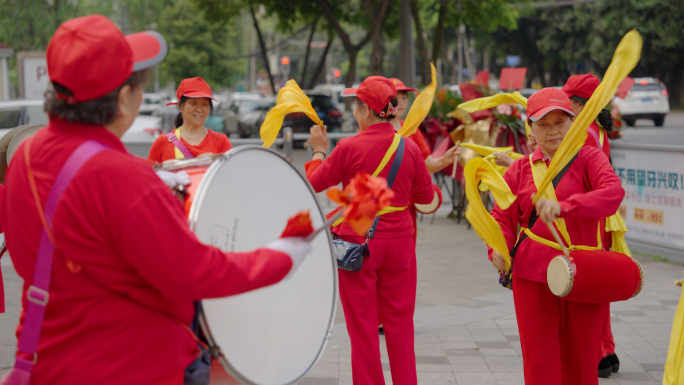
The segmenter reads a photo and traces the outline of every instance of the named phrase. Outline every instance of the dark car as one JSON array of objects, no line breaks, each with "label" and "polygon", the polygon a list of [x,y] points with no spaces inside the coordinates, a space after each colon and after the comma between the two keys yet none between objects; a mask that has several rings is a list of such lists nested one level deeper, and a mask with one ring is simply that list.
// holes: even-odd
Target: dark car
[{"label": "dark car", "polygon": [[[327,127],[328,131],[340,130],[342,125],[342,114],[335,106],[331,97],[327,95],[310,93],[308,95],[312,105],[318,116],[324,123]],[[290,126],[295,133],[300,132],[309,132],[310,128],[314,123],[310,118],[303,113],[299,112],[285,115],[283,127]]]},{"label": "dark car", "polygon": [[48,124],[48,118],[43,108],[44,100],[15,100],[13,101],[0,102],[0,129],[11,129],[21,125],[32,124]]}]

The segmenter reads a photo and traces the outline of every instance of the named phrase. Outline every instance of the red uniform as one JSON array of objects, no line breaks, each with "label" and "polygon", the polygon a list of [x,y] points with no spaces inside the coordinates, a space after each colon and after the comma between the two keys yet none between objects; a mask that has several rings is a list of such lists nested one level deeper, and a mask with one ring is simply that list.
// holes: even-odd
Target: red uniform
[{"label": "red uniform", "polygon": [[[416,129],[416,132],[408,137],[410,139],[414,141],[418,146],[420,150],[422,156],[424,160],[428,158],[432,153],[429,148],[425,142],[424,137],[420,131]],[[411,216],[413,222],[414,232],[413,241],[414,239],[414,245],[417,241],[417,212],[412,200],[412,203],[408,209]],[[402,123],[403,126],[403,120]]]},{"label": "red uniform", "polygon": [[[413,314],[415,309],[416,273],[415,246],[412,238],[414,231],[409,212],[405,210],[386,214],[381,217],[374,238],[369,244],[371,257],[366,260],[360,273],[339,270],[340,284],[340,294],[352,346],[352,364],[354,384],[384,384],[383,373],[379,349],[377,299],[382,316],[385,331],[393,383],[397,385],[417,383],[414,344]],[[326,161],[315,160],[306,163],[307,175],[315,191],[319,192],[341,183],[345,185],[359,172],[373,173],[388,149],[396,133],[391,123],[383,123],[370,126],[356,136],[341,140]],[[406,141],[403,161],[392,187],[395,195],[390,205],[398,207],[408,206],[411,198],[422,204],[431,202],[434,194],[431,179],[417,145],[411,141]],[[363,238],[358,236],[345,222],[333,229],[333,233],[348,241],[363,242]],[[391,168],[392,158],[378,176],[387,177]]]},{"label": "red uniform", "polygon": [[[600,359],[599,353],[607,304],[587,304],[564,300],[553,295],[546,285],[546,270],[550,260],[559,254],[557,250],[526,238],[519,247],[516,253],[513,270],[514,282],[514,298],[523,352],[526,384],[598,384],[596,368]],[[606,157],[597,148],[587,147],[582,149],[555,190],[561,209],[561,217],[565,219],[572,244],[592,246],[597,246],[597,229],[601,219],[615,213],[624,195],[620,180],[615,174]],[[507,209],[503,210],[496,205],[492,213],[501,226],[509,248],[513,247],[517,239],[519,226],[526,227],[534,208],[530,196],[537,192],[528,156],[514,162],[503,177],[518,199]],[[553,242],[554,238],[544,223],[539,219],[531,230],[537,235]],[[532,161],[551,161],[544,159],[540,147],[532,155]]]},{"label": "red uniform", "polygon": [[[215,153],[213,154],[223,153],[231,149],[232,146],[227,136],[223,134],[217,133],[207,128],[207,134],[200,144],[196,146],[190,144],[181,137],[180,140],[195,157],[205,153]],[[176,159],[175,152],[175,147],[168,139],[165,135],[160,135],[154,142],[150,150],[148,157],[151,161],[160,162],[171,159]]]},{"label": "red uniform", "polygon": [[[2,271],[0,268],[0,313],[4,313],[5,311],[4,288],[4,286],[2,276]],[[0,185],[0,207],[2,206],[4,202],[5,190],[5,186],[1,184]],[[0,222],[0,233],[4,232],[3,231],[2,225]],[[3,253],[0,257],[0,258],[5,255]]]},{"label": "red uniform", "polygon": [[[89,160],[74,177],[65,191],[55,212],[52,227],[56,242],[51,287],[37,352],[38,358],[31,381],[38,384],[76,384],[85,381],[95,384],[151,383],[179,374],[197,355],[197,344],[183,324],[189,324],[194,314],[193,300],[232,295],[276,283],[286,275],[292,266],[292,260],[287,254],[266,248],[246,253],[225,253],[214,247],[202,244],[188,228],[186,216],[177,199],[145,162],[128,154],[120,140],[103,127],[72,124],[54,120],[35,136],[31,145],[31,163],[43,205],[58,172],[72,151],[87,139],[95,140],[110,148]],[[24,281],[22,300],[23,309],[27,308],[26,291],[32,280],[42,224],[28,183],[26,165],[22,145],[7,173],[9,188],[0,211],[0,221],[7,227],[6,236],[14,266]],[[16,334],[21,335],[25,315],[23,310]]]}]

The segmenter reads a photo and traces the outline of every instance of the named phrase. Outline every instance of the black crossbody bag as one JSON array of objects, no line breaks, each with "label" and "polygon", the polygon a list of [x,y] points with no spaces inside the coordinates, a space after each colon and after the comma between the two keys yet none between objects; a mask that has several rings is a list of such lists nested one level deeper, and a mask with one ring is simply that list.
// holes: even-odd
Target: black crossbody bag
[{"label": "black crossbody bag", "polygon": [[[376,216],[373,225],[366,235],[366,239],[363,244],[359,244],[345,241],[333,234],[333,246],[337,261],[338,268],[349,271],[353,271],[357,272],[361,270],[363,265],[364,260],[370,256],[368,245],[373,236],[380,218],[380,216]],[[398,146],[392,166],[389,174],[387,180],[388,187],[391,188],[400,167],[403,157],[405,144],[403,136]]]}]

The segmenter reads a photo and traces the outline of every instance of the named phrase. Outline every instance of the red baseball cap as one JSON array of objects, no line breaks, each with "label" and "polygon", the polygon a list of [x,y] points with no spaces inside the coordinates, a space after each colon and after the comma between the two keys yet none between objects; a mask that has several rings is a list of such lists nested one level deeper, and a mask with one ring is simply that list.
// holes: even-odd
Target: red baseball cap
[{"label": "red baseball cap", "polygon": [[569,98],[573,96],[578,96],[582,98],[589,99],[600,84],[600,80],[592,74],[586,74],[582,75],[574,75],[570,77],[562,88]]},{"label": "red baseball cap", "polygon": [[548,88],[544,88],[531,96],[530,97],[527,102],[527,115],[529,120],[533,121],[537,121],[545,116],[549,112],[555,110],[561,110],[569,114],[574,117],[575,115],[572,110],[569,98],[562,90],[550,87]]},{"label": "red baseball cap", "polygon": [[388,79],[381,76],[370,76],[363,81],[358,88],[349,88],[342,91],[342,96],[356,96],[362,102],[369,106],[369,108],[382,116],[396,114],[396,107],[388,106],[392,97],[396,97],[396,89],[393,83]]},{"label": "red baseball cap", "polygon": [[184,79],[180,84],[177,90],[177,98],[180,102],[181,97],[194,98],[210,98],[216,100],[212,95],[212,91],[209,85],[200,77],[196,77],[192,78]]},{"label": "red baseball cap", "polygon": [[82,102],[97,99],[117,89],[130,77],[133,72],[149,68],[161,62],[167,53],[167,44],[162,35],[154,31],[146,31],[125,36],[109,19],[101,15],[90,15],[69,20],[61,24],[52,37],[46,51],[48,72],[51,81],[71,90],[72,96],[56,95],[72,103]]},{"label": "red baseball cap", "polygon": [[410,92],[415,92],[419,90],[412,88],[411,88],[405,85],[400,79],[396,78],[389,78],[389,81],[393,83],[395,87],[397,92],[401,91]]}]

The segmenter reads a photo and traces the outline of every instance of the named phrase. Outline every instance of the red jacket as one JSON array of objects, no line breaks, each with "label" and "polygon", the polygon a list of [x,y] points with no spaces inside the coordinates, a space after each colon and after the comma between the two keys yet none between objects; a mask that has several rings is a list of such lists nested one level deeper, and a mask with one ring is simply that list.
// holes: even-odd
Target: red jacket
[{"label": "red jacket", "polygon": [[[563,177],[555,190],[556,195],[561,207],[561,217],[565,219],[570,238],[575,245],[597,246],[597,234],[600,218],[608,217],[616,212],[625,194],[619,178],[613,170],[607,158],[597,148],[585,147],[580,150],[579,155]],[[496,205],[491,213],[500,225],[510,251],[516,242],[518,234],[518,226],[527,227],[533,208],[531,195],[537,192],[528,156],[515,161],[504,174],[504,178],[513,193],[517,195],[517,199],[508,209],[502,210]],[[551,259],[560,254],[557,250],[527,238],[522,243],[518,249],[514,258],[513,276],[539,282],[546,282],[547,267]],[[545,224],[539,219],[532,228],[532,232],[541,237],[556,242]],[[533,161],[544,159],[541,150],[538,147],[532,155]],[[547,166],[551,162],[546,160]]]},{"label": "red jacket", "polygon": [[[381,123],[370,126],[362,133],[340,141],[325,161],[315,160],[306,163],[307,177],[317,193],[342,183],[343,187],[361,171],[372,174],[380,163],[390,146],[396,133],[391,123]],[[431,178],[428,172],[418,146],[412,141],[406,140],[404,157],[392,188],[395,194],[390,206],[400,207],[409,206],[409,198],[420,204],[430,203],[434,195]],[[414,229],[408,209],[383,215],[380,220],[375,234],[375,238],[395,238],[413,235]],[[342,236],[359,236],[345,222],[332,230],[336,234]],[[387,179],[394,157],[394,155],[379,175]]]},{"label": "red jacket", "polygon": [[[596,122],[594,120],[588,129],[587,141],[586,139],[584,146],[589,146],[594,147],[600,150],[610,159],[610,145],[607,132],[603,131],[603,146],[600,145],[601,130]],[[599,138],[599,142],[596,141],[596,138]]]},{"label": "red jacket", "polygon": [[[217,133],[207,128],[207,134],[201,143],[196,146],[191,145],[181,137],[180,140],[195,157],[205,153],[212,153],[216,154],[223,153],[231,149],[232,146],[227,136],[223,134]],[[147,159],[157,162],[161,162],[170,159],[176,159],[175,152],[175,147],[168,139],[165,135],[161,135],[154,141]]]},{"label": "red jacket", "polygon": [[[288,254],[266,249],[245,253],[224,253],[214,247],[203,245],[189,229],[186,216],[177,199],[144,161],[127,153],[121,141],[103,127],[70,124],[53,120],[47,128],[38,132],[31,143],[31,162],[43,206],[58,172],[72,151],[85,140],[92,139],[110,147],[88,161],[75,176],[65,191],[55,211],[53,225],[56,247],[49,298],[38,348],[38,359],[33,371],[33,384],[145,384],[178,372],[196,358],[197,344],[181,323],[189,324],[194,313],[193,300],[227,296],[276,283],[286,275],[292,264]],[[8,172],[5,204],[0,208],[0,220],[6,229],[6,236],[14,266],[24,281],[22,304],[26,310],[26,291],[32,280],[42,225],[29,186],[23,148],[25,143],[18,150]],[[16,336],[21,336],[24,315],[23,310]],[[79,268],[69,268],[67,260],[72,262]]]},{"label": "red jacket", "polygon": [[[5,311],[4,289],[4,285],[2,277],[2,271],[0,268],[0,313],[4,313]],[[5,186],[1,184],[0,185],[0,206],[4,205],[3,204],[5,193]],[[4,232],[3,231],[2,225],[0,222],[0,233]],[[4,257],[8,257],[4,254],[0,256],[1,259],[4,255]]]}]

